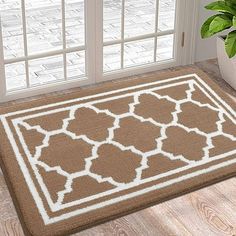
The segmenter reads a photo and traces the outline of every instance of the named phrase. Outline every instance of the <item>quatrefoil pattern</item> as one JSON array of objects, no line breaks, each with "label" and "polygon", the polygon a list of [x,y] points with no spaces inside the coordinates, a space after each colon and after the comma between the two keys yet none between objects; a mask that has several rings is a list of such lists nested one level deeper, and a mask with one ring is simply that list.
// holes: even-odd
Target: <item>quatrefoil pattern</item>
[{"label": "quatrefoil pattern", "polygon": [[194,80],[188,80],[181,83],[172,84],[162,87],[156,86],[146,89],[139,89],[133,92],[128,92],[90,101],[67,106],[44,113],[18,120],[17,124],[19,135],[26,150],[27,155],[37,174],[37,178],[44,192],[50,207],[55,211],[116,193],[134,186],[138,186],[151,180],[155,180],[163,176],[167,176],[192,167],[199,166],[223,155],[235,151],[236,143],[236,134],[235,121],[207,94],[201,88]]}]

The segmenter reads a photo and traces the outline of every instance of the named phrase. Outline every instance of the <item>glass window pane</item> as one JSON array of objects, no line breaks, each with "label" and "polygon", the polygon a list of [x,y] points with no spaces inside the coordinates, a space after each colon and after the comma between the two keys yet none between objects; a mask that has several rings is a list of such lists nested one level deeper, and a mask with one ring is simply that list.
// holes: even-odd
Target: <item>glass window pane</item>
[{"label": "glass window pane", "polygon": [[9,64],[5,65],[6,84],[7,91],[10,91],[22,89],[27,87],[26,78],[25,66],[25,62],[19,62],[17,63]]},{"label": "glass window pane", "polygon": [[108,72],[110,71],[117,70],[121,69],[121,45],[119,44],[117,45],[105,46],[103,51],[104,57],[103,63],[104,63],[103,67],[104,72]]},{"label": "glass window pane", "polygon": [[147,40],[137,41],[133,42],[125,43],[124,50],[124,66],[127,67],[139,65],[146,64],[154,62],[154,39],[145,39]]},{"label": "glass window pane", "polygon": [[157,38],[157,61],[161,61],[171,59],[173,58],[174,44],[174,36],[173,34],[171,35],[161,36]]},{"label": "glass window pane", "polygon": [[111,0],[104,0],[104,9],[103,18],[104,20],[103,25],[104,37],[104,41],[109,41],[116,40],[121,38],[121,24],[122,4],[122,0],[115,0],[117,1]]},{"label": "glass window pane", "polygon": [[158,30],[161,31],[171,30],[174,29],[175,19],[175,14],[176,0],[159,0],[159,13],[158,26]]},{"label": "glass window pane", "polygon": [[70,53],[67,54],[67,76],[69,80],[76,79],[81,78],[79,77],[84,77],[86,73],[85,64],[85,52],[83,51],[80,52]]},{"label": "glass window pane", "polygon": [[80,46],[85,44],[85,28],[84,9],[84,0],[66,0],[66,36],[67,48],[73,47]]},{"label": "glass window pane", "polygon": [[144,0],[140,1],[134,0],[126,0],[125,3],[125,38],[134,37],[134,36],[147,34],[156,32],[155,31],[155,26],[156,0]]},{"label": "glass window pane", "polygon": [[0,1],[0,14],[2,26],[4,52],[4,56],[6,60],[7,59],[19,57],[24,56],[23,30],[22,24],[21,9],[21,4],[20,0],[12,0],[10,1]]},{"label": "glass window pane", "polygon": [[32,86],[36,86],[55,82],[62,81],[64,78],[63,57],[61,54],[60,56],[56,56],[39,59],[29,61],[30,84]]},{"label": "glass window pane", "polygon": [[49,0],[51,1],[40,0],[34,1],[30,0],[26,0],[26,9],[27,27],[28,49],[29,54],[41,53],[42,52],[54,50],[62,49],[62,21],[61,4],[61,0]]}]

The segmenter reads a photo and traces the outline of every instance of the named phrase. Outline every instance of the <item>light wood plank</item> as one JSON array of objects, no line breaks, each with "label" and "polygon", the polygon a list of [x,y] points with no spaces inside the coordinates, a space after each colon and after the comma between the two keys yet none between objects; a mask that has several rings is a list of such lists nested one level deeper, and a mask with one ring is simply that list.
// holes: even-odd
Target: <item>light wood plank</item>
[{"label": "light wood plank", "polygon": [[24,234],[22,230],[22,228],[18,219],[11,219],[4,221],[0,223],[0,235],[3,236],[24,236]]}]

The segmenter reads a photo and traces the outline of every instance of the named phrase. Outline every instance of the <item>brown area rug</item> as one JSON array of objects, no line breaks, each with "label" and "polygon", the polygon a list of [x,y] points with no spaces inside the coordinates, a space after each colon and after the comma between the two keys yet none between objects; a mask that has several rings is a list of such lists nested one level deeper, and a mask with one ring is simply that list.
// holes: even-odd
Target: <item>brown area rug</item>
[{"label": "brown area rug", "polygon": [[100,86],[92,89],[84,89],[77,93],[34,101],[1,109],[0,141],[1,153],[1,166],[26,235],[42,236],[55,235],[66,235],[153,205],[236,175],[236,104],[202,72],[194,69],[184,70],[176,72],[165,72],[157,76]]}]

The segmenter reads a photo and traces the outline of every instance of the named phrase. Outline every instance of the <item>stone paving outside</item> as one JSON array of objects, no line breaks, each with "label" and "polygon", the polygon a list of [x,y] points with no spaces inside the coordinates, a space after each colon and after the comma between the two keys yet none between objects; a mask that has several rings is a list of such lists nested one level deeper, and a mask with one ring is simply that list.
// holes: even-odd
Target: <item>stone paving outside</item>
[{"label": "stone paving outside", "polygon": [[[26,6],[26,14],[28,49],[28,55],[61,49],[63,48],[62,34],[61,0],[25,0]],[[22,22],[20,6],[20,0],[0,0],[0,13],[2,24],[4,51],[5,59],[9,59],[24,56],[24,48]],[[124,34],[125,38],[133,37],[147,34],[155,32],[155,10],[156,0],[125,0],[125,29]],[[83,45],[85,44],[84,31],[84,0],[66,0],[66,44],[67,48]],[[30,83],[33,86],[64,79],[63,68],[63,56],[57,56],[29,61]],[[128,67],[153,62],[154,58],[154,39],[148,39],[124,44],[124,66]],[[121,0],[104,0],[104,41],[113,41],[121,38]],[[165,31],[174,28],[175,4],[175,0],[160,0],[159,6],[158,31]],[[6,65],[7,85],[9,90],[21,88],[26,86],[24,62]],[[72,79],[84,76],[85,72],[85,51],[67,54],[68,78]],[[121,45],[104,46],[104,71],[108,71],[120,69],[121,63]],[[157,45],[157,61],[165,60],[172,58],[173,46],[173,35],[167,35],[158,38]]]}]

